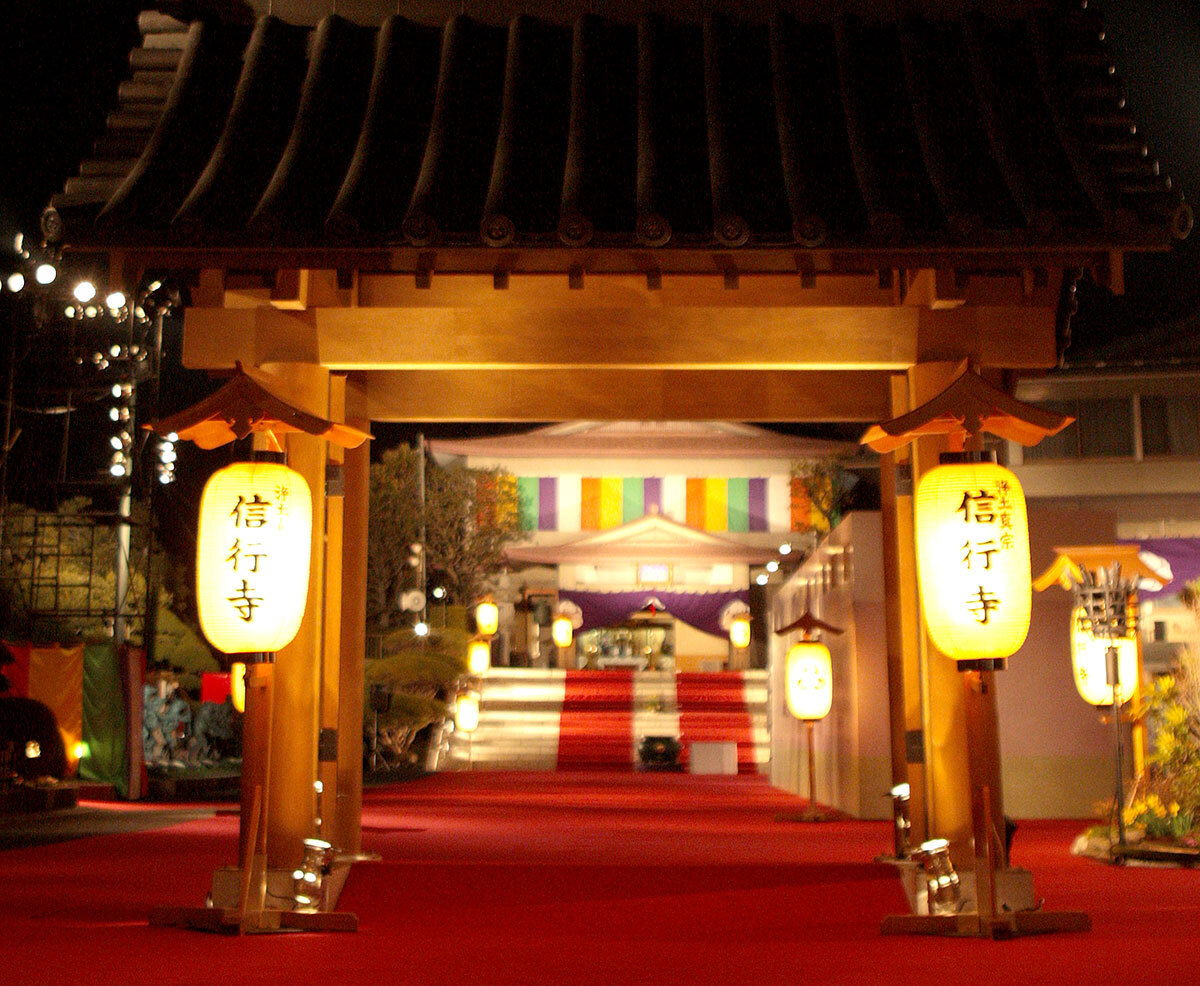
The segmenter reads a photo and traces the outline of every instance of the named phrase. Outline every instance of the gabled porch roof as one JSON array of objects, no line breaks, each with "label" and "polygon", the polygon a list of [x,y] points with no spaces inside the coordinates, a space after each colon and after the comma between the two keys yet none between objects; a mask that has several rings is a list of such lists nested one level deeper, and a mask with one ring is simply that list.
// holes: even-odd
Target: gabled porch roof
[{"label": "gabled porch roof", "polygon": [[511,546],[505,550],[509,561],[541,565],[612,563],[693,562],[707,564],[736,564],[761,565],[775,557],[774,551],[742,544],[695,529],[658,514],[650,514],[622,526],[585,536],[559,545],[547,546]]}]

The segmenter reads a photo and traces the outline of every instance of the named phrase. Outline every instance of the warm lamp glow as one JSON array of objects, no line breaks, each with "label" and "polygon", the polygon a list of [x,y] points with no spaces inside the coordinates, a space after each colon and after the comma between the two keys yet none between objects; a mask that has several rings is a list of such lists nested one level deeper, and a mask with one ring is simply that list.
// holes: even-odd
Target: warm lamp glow
[{"label": "warm lamp glow", "polygon": [[495,602],[490,599],[481,600],[477,605],[475,611],[475,618],[478,632],[486,636],[491,636],[497,633],[499,622],[499,609]]},{"label": "warm lamp glow", "polygon": [[[1083,609],[1077,606],[1072,614],[1071,654],[1076,687],[1082,699],[1095,706],[1112,705],[1114,688],[1108,682],[1108,664],[1107,651],[1111,641],[1093,637],[1087,624],[1083,619]],[[1123,704],[1132,698],[1138,683],[1137,641],[1133,635],[1136,631],[1130,631],[1130,635],[1112,640],[1111,645],[1117,648],[1117,665],[1120,685],[1118,691],[1119,703]]]},{"label": "warm lamp glow", "polygon": [[236,463],[213,474],[204,488],[200,508],[197,567],[197,599],[201,628],[210,642],[224,653],[271,652],[283,648],[295,637],[304,614],[307,597],[311,538],[312,506],[310,489],[301,475],[280,463]]},{"label": "warm lamp glow", "polygon": [[232,701],[235,709],[241,713],[245,713],[246,683],[246,665],[241,662],[236,662],[231,665],[230,680]]},{"label": "warm lamp glow", "polygon": [[573,640],[573,627],[570,617],[564,615],[560,615],[553,620],[551,631],[553,641],[558,648],[565,648],[570,646]]},{"label": "warm lamp glow", "polygon": [[1003,659],[1016,651],[1024,642],[1030,622],[1031,602],[1030,558],[1025,497],[1016,476],[991,461],[942,464],[921,477],[914,501],[918,564],[922,609],[928,631],[939,651],[959,660]]},{"label": "warm lamp glow", "polygon": [[480,675],[488,671],[490,667],[490,643],[485,639],[472,639],[468,646],[468,668],[471,674]]},{"label": "warm lamp glow", "polygon": [[832,703],[832,673],[830,652],[824,645],[816,642],[805,641],[793,644],[787,655],[786,673],[787,687],[786,699],[789,712],[798,719],[811,720],[821,719],[829,713]]},{"label": "warm lamp glow", "polygon": [[479,697],[474,694],[466,694],[458,697],[455,720],[457,729],[468,733],[472,732],[477,728],[479,721]]},{"label": "warm lamp glow", "polygon": [[751,640],[751,624],[748,615],[743,614],[734,617],[730,623],[729,636],[733,647],[737,649],[747,648]]}]

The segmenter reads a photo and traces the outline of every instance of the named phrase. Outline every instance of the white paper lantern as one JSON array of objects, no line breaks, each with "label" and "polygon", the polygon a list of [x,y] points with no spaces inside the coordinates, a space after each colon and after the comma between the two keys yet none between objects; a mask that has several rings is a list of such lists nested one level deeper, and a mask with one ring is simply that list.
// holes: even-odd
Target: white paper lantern
[{"label": "white paper lantern", "polygon": [[242,462],[221,469],[210,478],[202,494],[198,535],[197,576],[197,602],[201,627],[209,642],[224,653],[274,652],[293,641],[305,613],[309,577],[313,499],[303,476],[280,463]]}]

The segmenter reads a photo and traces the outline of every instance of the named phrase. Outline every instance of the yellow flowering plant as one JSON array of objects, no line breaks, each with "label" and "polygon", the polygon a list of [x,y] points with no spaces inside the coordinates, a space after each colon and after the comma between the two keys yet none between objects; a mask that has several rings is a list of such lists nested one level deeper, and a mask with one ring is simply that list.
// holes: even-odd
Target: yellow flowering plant
[{"label": "yellow flowering plant", "polygon": [[1137,783],[1141,793],[1123,807],[1125,826],[1143,829],[1147,837],[1178,840],[1194,845],[1200,828],[1200,656],[1189,647],[1181,657],[1177,673],[1158,676],[1145,694],[1138,713],[1144,717],[1151,736],[1151,749],[1144,774]]}]

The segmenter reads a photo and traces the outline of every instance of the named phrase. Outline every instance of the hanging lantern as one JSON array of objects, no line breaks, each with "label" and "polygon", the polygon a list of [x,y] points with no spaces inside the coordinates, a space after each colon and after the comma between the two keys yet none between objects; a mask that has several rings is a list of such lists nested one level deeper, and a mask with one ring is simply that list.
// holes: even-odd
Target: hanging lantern
[{"label": "hanging lantern", "polygon": [[478,695],[471,693],[459,696],[457,703],[455,721],[455,729],[471,734],[477,727],[479,722],[480,707]]},{"label": "hanging lantern", "polygon": [[789,650],[786,658],[787,706],[792,716],[804,720],[817,720],[826,716],[832,707],[832,672],[830,651],[822,643],[809,641],[795,643]]},{"label": "hanging lantern", "polygon": [[937,649],[958,660],[994,659],[1008,657],[1023,644],[1029,627],[1031,607],[1030,559],[1025,498],[1019,482],[1011,472],[984,458],[991,453],[949,453],[941,455],[942,464],[925,474],[918,485],[914,503],[919,579],[924,622]]},{"label": "hanging lantern", "polygon": [[200,507],[197,565],[197,601],[201,628],[211,644],[224,653],[271,652],[283,648],[295,637],[304,614],[308,588],[312,517],[311,493],[302,475],[279,463],[242,462],[221,469],[210,478],[203,491]]},{"label": "hanging lantern", "polygon": [[748,614],[739,614],[732,619],[729,628],[729,635],[732,646],[737,649],[747,648],[751,640],[751,624]]},{"label": "hanging lantern", "polygon": [[490,644],[486,639],[476,638],[471,640],[468,646],[468,669],[472,675],[480,675],[486,673],[490,667]]},{"label": "hanging lantern", "polygon": [[1118,691],[1119,705],[1132,699],[1138,683],[1137,642],[1133,630],[1126,636],[1111,640],[1094,637],[1084,616],[1082,607],[1076,607],[1072,614],[1071,657],[1076,687],[1082,699],[1095,706],[1112,706],[1114,688],[1108,681],[1108,649],[1110,645],[1117,649]]},{"label": "hanging lantern", "polygon": [[246,683],[246,665],[241,662],[236,662],[231,665],[230,681],[232,701],[235,709],[241,713],[245,713]]},{"label": "hanging lantern", "polygon": [[497,634],[499,623],[499,609],[496,603],[489,597],[480,601],[475,608],[475,619],[478,632],[486,636],[491,636]]},{"label": "hanging lantern", "polygon": [[570,616],[560,615],[553,620],[551,631],[553,641],[558,648],[566,648],[570,646],[573,640],[573,626]]}]

